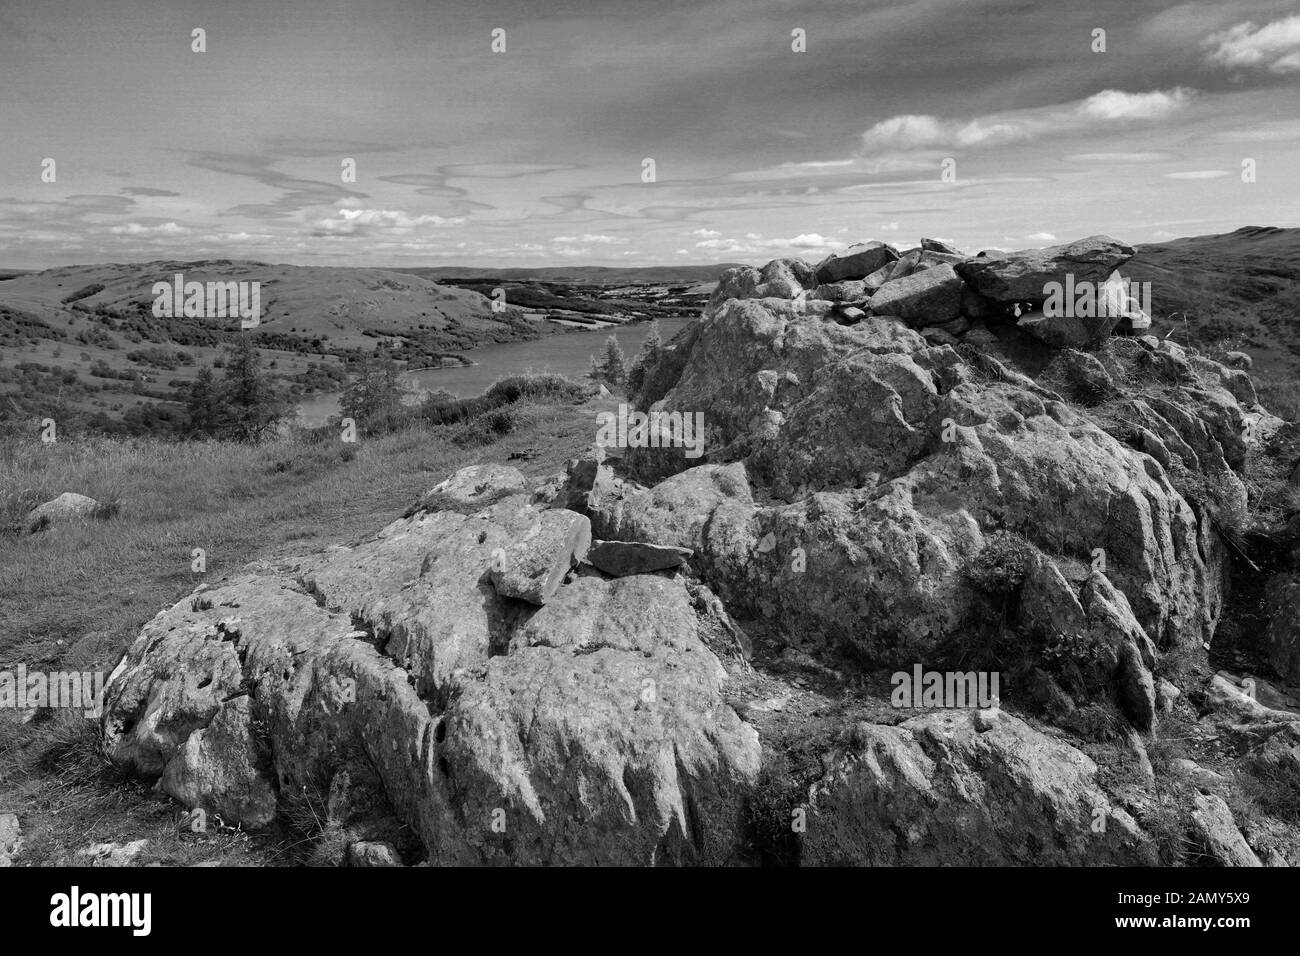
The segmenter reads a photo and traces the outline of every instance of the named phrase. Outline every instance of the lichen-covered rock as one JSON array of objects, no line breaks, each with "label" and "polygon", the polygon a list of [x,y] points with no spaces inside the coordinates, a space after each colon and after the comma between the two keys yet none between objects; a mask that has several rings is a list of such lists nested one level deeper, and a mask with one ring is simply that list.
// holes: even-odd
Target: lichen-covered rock
[{"label": "lichen-covered rock", "polygon": [[894,726],[861,724],[854,728],[851,747],[827,760],[827,773],[810,788],[807,830],[801,841],[800,861],[806,864],[851,865],[997,866],[1002,865],[1153,865],[1158,858],[1154,847],[1129,814],[1106,795],[1097,782],[1097,764],[1078,750],[1039,733],[1006,712],[994,721],[981,721],[973,711],[926,714]]},{"label": "lichen-covered rock", "polygon": [[900,257],[896,249],[877,240],[853,246],[841,253],[835,253],[825,258],[816,268],[816,279],[818,283],[826,284],[847,280],[862,279],[889,263],[896,261]]},{"label": "lichen-covered rock", "polygon": [[874,314],[897,316],[913,326],[927,326],[951,321],[959,315],[963,284],[950,265],[943,263],[903,278],[892,278],[870,298],[869,307]]},{"label": "lichen-covered rock", "polygon": [[1057,282],[1064,284],[1067,274],[1072,275],[1075,283],[1091,282],[1100,287],[1116,269],[1134,255],[1134,249],[1107,236],[1092,236],[1066,244],[1051,247],[1013,252],[983,252],[958,264],[956,268],[959,275],[980,294],[1000,302],[1025,302],[1040,305],[1049,296],[1048,283]]},{"label": "lichen-covered rock", "polygon": [[723,699],[728,674],[709,648],[719,611],[701,605],[682,581],[658,576],[578,577],[538,608],[498,596],[489,579],[493,550],[564,514],[531,506],[518,494],[471,515],[448,511],[402,519],[361,545],[295,561],[255,566],[224,584],[201,591],[154,618],[109,681],[104,714],[105,749],[114,763],[149,778],[162,776],[164,788],[185,804],[220,812],[227,823],[263,824],[274,803],[307,799],[325,781],[373,779],[379,813],[400,818],[421,838],[433,863],[584,863],[727,862],[732,856],[744,792],[756,779],[760,759],[758,738]]},{"label": "lichen-covered rock", "polygon": [[545,511],[535,517],[534,522],[506,547],[494,553],[491,578],[499,595],[543,605],[553,596],[574,564],[586,558],[591,542],[590,520],[586,517],[563,509]]}]

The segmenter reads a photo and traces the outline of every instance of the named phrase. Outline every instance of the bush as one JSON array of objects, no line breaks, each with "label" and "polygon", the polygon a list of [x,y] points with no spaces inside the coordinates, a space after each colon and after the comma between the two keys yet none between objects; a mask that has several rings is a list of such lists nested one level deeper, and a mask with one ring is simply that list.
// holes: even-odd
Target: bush
[{"label": "bush", "polygon": [[972,560],[966,570],[967,580],[975,587],[992,596],[1007,596],[1017,593],[1023,584],[1031,562],[1033,549],[1024,539],[1014,533],[999,531],[988,536],[984,547]]}]

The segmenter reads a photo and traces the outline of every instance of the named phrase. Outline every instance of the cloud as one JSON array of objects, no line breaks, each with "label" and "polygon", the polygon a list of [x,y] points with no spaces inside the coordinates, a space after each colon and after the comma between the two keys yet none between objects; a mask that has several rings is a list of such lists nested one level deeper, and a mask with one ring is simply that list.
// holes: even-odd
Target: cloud
[{"label": "cloud", "polygon": [[1194,171],[1182,171],[1163,174],[1165,178],[1176,180],[1203,180],[1219,178],[1230,175],[1229,171],[1217,170],[1198,170]]},{"label": "cloud", "polygon": [[605,245],[612,244],[626,244],[628,239],[599,234],[585,234],[581,236],[556,236],[551,240],[556,243],[576,243],[601,244]]},{"label": "cloud", "polygon": [[134,222],[129,222],[123,225],[112,227],[107,231],[111,234],[137,237],[158,236],[174,236],[187,234],[191,231],[173,222],[167,222],[152,226]]},{"label": "cloud", "polygon": [[1064,157],[1067,161],[1072,162],[1094,164],[1131,164],[1152,163],[1165,161],[1173,158],[1172,154],[1158,151],[1146,151],[1144,152],[1101,152],[1072,154]]},{"label": "cloud", "polygon": [[800,250],[809,251],[835,251],[845,247],[845,242],[825,237],[817,233],[805,233],[789,238],[776,238],[764,239],[757,233],[748,233],[744,240],[729,238],[711,238],[695,243],[696,248],[719,252],[744,253],[758,253],[772,251]]},{"label": "cloud", "polygon": [[1172,90],[1133,94],[1115,90],[1104,90],[1086,99],[1079,107],[1079,112],[1082,116],[1103,121],[1137,119],[1161,119],[1182,108],[1190,101],[1193,92],[1182,87],[1177,87]]},{"label": "cloud", "polygon": [[1209,62],[1229,69],[1246,68],[1258,69],[1263,68],[1273,73],[1282,74],[1300,71],[1300,15],[1295,15],[1260,27],[1249,20],[1207,37],[1205,45],[1209,50],[1207,58]]},{"label": "cloud", "polygon": [[162,197],[178,197],[182,194],[171,190],[148,187],[125,187],[120,191],[126,195],[137,196]]},{"label": "cloud", "polygon": [[908,114],[892,117],[875,124],[861,135],[861,152],[866,154],[939,148],[969,148],[1000,145],[1086,129],[1096,125],[1124,121],[1164,119],[1182,109],[1193,99],[1195,91],[1180,86],[1169,90],[1132,93],[1110,89],[1101,91],[1083,100],[1051,107],[1014,110],[962,120],[944,120],[931,115]]},{"label": "cloud", "polygon": [[717,231],[704,228],[701,228],[693,231],[690,235],[694,237],[707,239],[708,238],[716,238],[721,236],[721,233]]},{"label": "cloud", "polygon": [[1027,241],[1056,241],[1057,237],[1052,233],[1043,231],[1029,234],[1024,237]]},{"label": "cloud", "polygon": [[462,218],[447,218],[435,215],[412,216],[402,210],[360,209],[339,208],[336,215],[317,220],[315,236],[332,235],[343,236],[385,234],[404,235],[422,226],[440,226],[464,222]]}]

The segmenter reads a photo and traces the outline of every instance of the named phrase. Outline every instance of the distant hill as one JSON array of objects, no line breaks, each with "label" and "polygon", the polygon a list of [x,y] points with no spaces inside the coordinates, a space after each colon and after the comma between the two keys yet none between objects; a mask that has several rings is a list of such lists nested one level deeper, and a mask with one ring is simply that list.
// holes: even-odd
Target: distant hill
[{"label": "distant hill", "polygon": [[640,284],[680,286],[691,286],[703,283],[715,283],[722,272],[739,263],[723,263],[711,265],[673,265],[642,267],[610,267],[586,266],[531,268],[479,268],[457,267],[403,268],[391,270],[437,280],[497,277],[510,280],[600,286],[618,286]]},{"label": "distant hill", "polygon": [[1252,354],[1256,369],[1266,373],[1285,374],[1300,383],[1300,228],[1246,227],[1227,234],[1199,236],[1137,246],[1137,255],[1120,269],[1130,279],[1151,282],[1154,327],[1159,334],[1171,333],[1174,340],[1202,347],[1239,348]]},{"label": "distant hill", "polygon": [[[474,292],[440,284],[428,278],[379,269],[277,265],[237,260],[211,260],[194,262],[164,261],[65,267],[18,276],[0,284],[0,304],[42,314],[70,311],[151,317],[154,284],[182,273],[187,281],[259,281],[261,288],[261,331],[312,340],[325,337],[337,347],[372,348],[376,334],[404,335],[412,330],[441,333],[443,347],[461,350],[485,343],[527,337],[527,329],[508,314],[492,313],[490,300]],[[203,327],[237,331],[238,321],[201,320]]]}]

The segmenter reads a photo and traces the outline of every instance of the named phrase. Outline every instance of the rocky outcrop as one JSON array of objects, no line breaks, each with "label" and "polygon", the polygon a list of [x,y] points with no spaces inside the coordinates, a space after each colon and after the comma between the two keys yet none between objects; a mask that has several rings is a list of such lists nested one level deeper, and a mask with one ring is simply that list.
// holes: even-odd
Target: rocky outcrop
[{"label": "rocky outcrop", "polygon": [[[251,826],[266,822],[267,799],[285,805],[341,776],[376,779],[393,815],[417,831],[434,862],[725,862],[744,786],[759,771],[759,740],[722,699],[727,673],[708,646],[719,623],[678,580],[639,575],[612,580],[578,576],[539,608],[496,593],[490,572],[494,550],[560,512],[539,510],[522,495],[509,495],[477,513],[419,511],[356,547],[272,567],[260,567],[188,599],[150,622],[112,678],[104,720],[106,750],[116,764],[154,778],[179,800]],[[512,487],[511,475],[498,475],[496,489]],[[479,482],[474,494],[496,497]]]},{"label": "rocky outcrop", "polygon": [[[254,827],[318,804],[334,806],[352,837],[338,855],[353,865],[415,863],[381,834],[413,832],[428,863],[751,863],[769,859],[831,865],[1146,865],[1184,851],[1227,866],[1300,858],[1300,841],[1282,822],[1266,832],[1223,802],[1237,772],[1300,782],[1300,718],[1208,669],[1234,568],[1248,560],[1249,467],[1279,430],[1245,374],[1163,340],[1115,336],[1119,323],[1045,326],[1015,311],[1063,271],[1104,281],[1133,250],[1102,236],[1049,250],[970,258],[933,239],[903,254],[883,244],[855,247],[814,267],[795,259],[727,271],[705,313],[644,365],[637,409],[704,416],[704,457],[687,459],[678,448],[627,448],[619,458],[598,449],[540,481],[489,463],[451,474],[404,516],[361,543],[250,567],[194,594],[148,623],[109,682],[103,745],[115,764],[153,780],[181,803]],[[923,701],[901,715],[878,692],[895,671],[916,668],[1001,673],[998,701],[978,709]],[[1226,741],[1236,770],[1146,753],[1168,721],[1194,722],[1196,739]],[[1290,580],[1280,576],[1260,592],[1279,671],[1294,667]],[[1134,765],[1127,778],[1098,765],[1117,749]]]}]

